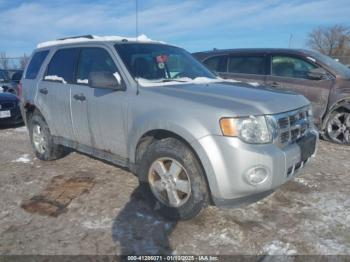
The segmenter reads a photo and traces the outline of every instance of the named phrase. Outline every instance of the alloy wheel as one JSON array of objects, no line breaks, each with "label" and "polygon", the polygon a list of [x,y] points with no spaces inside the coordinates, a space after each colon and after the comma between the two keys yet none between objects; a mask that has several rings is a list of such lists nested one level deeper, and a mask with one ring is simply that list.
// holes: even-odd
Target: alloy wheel
[{"label": "alloy wheel", "polygon": [[33,127],[33,143],[35,147],[35,148],[40,154],[44,154],[46,150],[47,144],[46,142],[44,133],[41,126],[36,124]]},{"label": "alloy wheel", "polygon": [[335,142],[343,144],[350,144],[350,113],[344,112],[339,112],[341,113],[334,114],[332,118],[329,121],[327,127],[327,132],[330,138]]},{"label": "alloy wheel", "polygon": [[154,195],[159,201],[168,206],[177,208],[180,207],[186,203],[190,197],[191,193],[191,185],[189,177],[185,169],[179,162],[174,159],[170,158],[160,158],[153,162],[149,170],[148,177],[148,181],[151,189]]}]

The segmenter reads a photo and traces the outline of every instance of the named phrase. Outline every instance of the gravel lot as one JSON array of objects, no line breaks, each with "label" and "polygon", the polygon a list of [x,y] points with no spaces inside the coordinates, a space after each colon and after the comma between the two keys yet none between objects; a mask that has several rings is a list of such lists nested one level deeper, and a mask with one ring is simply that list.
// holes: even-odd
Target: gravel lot
[{"label": "gravel lot", "polygon": [[[51,162],[43,162],[35,158],[30,147],[27,131],[25,127],[0,130],[0,254],[155,254],[159,253],[188,254],[350,254],[350,147],[344,147],[321,141],[317,156],[298,177],[264,200],[246,207],[234,209],[222,209],[210,207],[194,220],[177,223],[166,221],[150,210],[139,196],[137,179],[126,171],[77,153],[72,153],[63,159]],[[48,201],[43,204],[28,203],[29,199],[37,200],[43,197]],[[60,202],[55,206],[49,205],[50,199]]]}]

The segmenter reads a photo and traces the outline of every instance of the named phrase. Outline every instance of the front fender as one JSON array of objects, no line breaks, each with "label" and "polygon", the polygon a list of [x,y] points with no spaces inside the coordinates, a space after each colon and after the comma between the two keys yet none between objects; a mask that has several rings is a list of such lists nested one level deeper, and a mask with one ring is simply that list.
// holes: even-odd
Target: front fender
[{"label": "front fender", "polygon": [[136,149],[139,142],[143,135],[151,131],[160,130],[168,131],[174,133],[179,136],[183,139],[189,144],[198,139],[209,134],[209,131],[201,122],[194,118],[188,116],[182,115],[175,111],[171,112],[160,112],[156,110],[141,115],[133,119],[132,123],[130,123],[129,128],[128,143],[129,161],[135,164]]}]

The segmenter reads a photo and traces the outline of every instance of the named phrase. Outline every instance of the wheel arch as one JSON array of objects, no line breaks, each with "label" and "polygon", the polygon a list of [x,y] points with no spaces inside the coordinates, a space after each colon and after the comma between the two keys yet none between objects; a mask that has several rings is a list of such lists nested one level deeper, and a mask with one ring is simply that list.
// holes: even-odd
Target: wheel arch
[{"label": "wheel arch", "polygon": [[134,163],[136,163],[140,160],[147,149],[148,145],[150,145],[153,141],[168,138],[174,138],[180,141],[184,144],[189,148],[196,158],[202,170],[206,184],[209,194],[209,198],[210,204],[214,204],[212,197],[210,186],[208,179],[206,170],[199,155],[196,151],[194,147],[192,146],[190,141],[177,133],[166,129],[153,129],[144,133],[138,140],[134,153]]},{"label": "wheel arch", "polygon": [[326,128],[326,126],[330,116],[333,112],[342,108],[350,112],[350,96],[348,97],[339,99],[338,101],[334,102],[332,106],[331,105],[329,109],[323,118],[322,125],[322,130],[323,132]]}]

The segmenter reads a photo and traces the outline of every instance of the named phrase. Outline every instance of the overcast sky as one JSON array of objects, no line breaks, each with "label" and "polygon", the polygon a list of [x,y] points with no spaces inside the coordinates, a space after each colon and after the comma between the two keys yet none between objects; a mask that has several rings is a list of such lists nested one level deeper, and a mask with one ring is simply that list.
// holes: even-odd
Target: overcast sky
[{"label": "overcast sky", "polygon": [[[240,0],[189,0],[185,1],[177,0],[139,0],[139,34],[144,33],[150,38],[178,45],[192,51],[199,51],[215,48],[262,47],[288,47],[289,39],[292,33],[292,47],[305,47],[305,39],[308,32],[316,27],[337,24],[350,25],[350,0],[323,0],[313,1],[291,0],[287,1],[275,0]],[[0,0],[0,51],[5,51],[11,56],[16,56],[25,53],[30,54],[39,42],[67,36],[87,34],[135,36],[136,32],[135,19],[135,0],[38,0],[34,1],[12,0]]]}]

